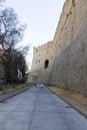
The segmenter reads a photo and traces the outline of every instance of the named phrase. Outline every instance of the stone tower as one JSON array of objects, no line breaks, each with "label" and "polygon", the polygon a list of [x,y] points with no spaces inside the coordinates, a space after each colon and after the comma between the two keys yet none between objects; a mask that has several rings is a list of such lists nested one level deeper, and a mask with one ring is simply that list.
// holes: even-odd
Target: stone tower
[{"label": "stone tower", "polygon": [[45,83],[45,84],[49,82],[50,80],[50,76],[53,62],[53,58],[52,45],[53,45],[52,41],[49,41],[49,42],[41,46],[35,48],[34,46],[33,51],[33,58],[31,70],[31,73],[32,77],[31,75],[32,81],[32,82],[39,83]]}]

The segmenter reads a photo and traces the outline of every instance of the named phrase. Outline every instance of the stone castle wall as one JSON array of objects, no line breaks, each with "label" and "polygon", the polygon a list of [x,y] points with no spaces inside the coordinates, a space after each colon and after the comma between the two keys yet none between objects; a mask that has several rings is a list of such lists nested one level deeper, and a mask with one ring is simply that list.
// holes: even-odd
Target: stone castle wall
[{"label": "stone castle wall", "polygon": [[[34,48],[34,56],[32,64],[32,70],[33,74],[35,71],[37,76],[38,75],[40,76],[35,80],[37,81],[50,84],[59,85],[63,87],[64,87],[76,90],[86,94],[87,92],[87,0],[66,0],[64,5],[63,8],[57,28],[52,42],[45,45],[43,45],[37,48]],[[46,59],[50,60],[49,61],[49,64],[48,68],[44,68],[44,64]],[[36,60],[40,60],[40,62],[36,64]],[[49,46],[50,44],[50,48]]]},{"label": "stone castle wall", "polygon": [[34,46],[33,51],[33,58],[31,70],[32,72],[32,80],[33,82],[42,83],[40,82],[44,83],[48,83],[49,81],[49,79],[52,67],[53,61],[53,56],[52,47],[53,43],[54,42],[50,41],[49,42],[41,46],[35,48]]}]

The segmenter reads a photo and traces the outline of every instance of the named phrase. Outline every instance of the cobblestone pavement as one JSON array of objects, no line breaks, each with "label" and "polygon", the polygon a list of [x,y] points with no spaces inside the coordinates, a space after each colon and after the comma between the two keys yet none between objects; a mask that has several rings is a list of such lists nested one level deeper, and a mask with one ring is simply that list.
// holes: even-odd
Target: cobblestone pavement
[{"label": "cobblestone pavement", "polygon": [[69,105],[67,104],[62,100],[46,88],[41,88],[40,86],[36,87],[35,86],[22,93],[1,103],[0,104],[0,130],[87,130],[87,119],[85,118],[81,115]]}]

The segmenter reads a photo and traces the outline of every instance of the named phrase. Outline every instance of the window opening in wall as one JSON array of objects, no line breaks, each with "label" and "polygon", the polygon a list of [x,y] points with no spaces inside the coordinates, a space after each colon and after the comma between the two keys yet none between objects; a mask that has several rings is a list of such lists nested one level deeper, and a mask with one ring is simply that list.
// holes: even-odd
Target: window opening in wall
[{"label": "window opening in wall", "polygon": [[49,60],[47,58],[44,63],[44,67],[45,69],[48,68],[49,64]]},{"label": "window opening in wall", "polygon": [[40,62],[40,60],[36,59],[36,64]]},{"label": "window opening in wall", "polygon": [[36,52],[38,52],[38,49],[36,49]]}]

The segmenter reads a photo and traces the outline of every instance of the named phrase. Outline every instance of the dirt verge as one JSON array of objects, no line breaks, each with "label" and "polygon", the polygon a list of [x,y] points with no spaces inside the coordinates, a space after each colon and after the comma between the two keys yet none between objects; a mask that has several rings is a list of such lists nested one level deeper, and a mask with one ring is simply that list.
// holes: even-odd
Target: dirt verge
[{"label": "dirt verge", "polygon": [[73,91],[64,89],[57,87],[52,86],[50,87],[51,86],[47,87],[57,95],[63,99],[64,100],[71,105],[83,115],[87,118],[87,97],[79,93],[77,93]]}]

